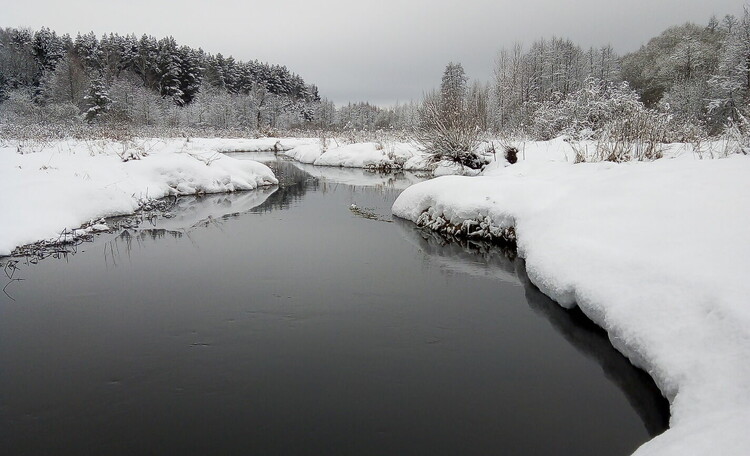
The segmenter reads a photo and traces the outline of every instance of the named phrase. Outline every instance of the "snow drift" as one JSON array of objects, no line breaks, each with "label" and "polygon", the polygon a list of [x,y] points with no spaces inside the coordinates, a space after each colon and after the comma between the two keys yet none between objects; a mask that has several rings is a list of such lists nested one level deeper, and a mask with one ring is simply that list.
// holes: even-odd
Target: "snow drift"
[{"label": "snow drift", "polygon": [[[19,154],[13,143],[0,148],[0,188],[4,197],[0,200],[0,255],[8,255],[15,247],[43,239],[56,238],[62,230],[75,228],[92,219],[131,213],[145,200],[167,196],[240,191],[276,184],[277,180],[270,169],[264,165],[253,161],[233,159],[213,151],[179,148],[171,142],[153,142],[144,156],[145,147],[141,144],[139,149],[126,149],[123,145],[113,143],[59,142],[51,145],[36,153]],[[138,156],[142,158],[123,161],[122,157]]]}]

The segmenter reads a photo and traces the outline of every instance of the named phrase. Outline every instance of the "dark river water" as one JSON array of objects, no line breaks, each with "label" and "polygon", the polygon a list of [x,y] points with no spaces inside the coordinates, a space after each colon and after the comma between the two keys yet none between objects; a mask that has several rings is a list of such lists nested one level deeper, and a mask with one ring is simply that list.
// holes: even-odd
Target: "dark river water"
[{"label": "dark river water", "polygon": [[20,265],[13,281],[0,296],[0,454],[129,455],[147,454],[308,455],[460,455],[472,454],[565,455],[626,455],[667,427],[668,407],[651,380],[612,348],[605,334],[579,313],[562,309],[527,282],[521,260],[511,260],[491,246],[451,243],[390,216],[390,206],[400,191],[419,176],[382,176],[359,170],[321,169],[279,162],[275,166],[289,183],[283,188],[179,200],[170,218],[157,218],[134,229],[101,235],[65,258]]}]

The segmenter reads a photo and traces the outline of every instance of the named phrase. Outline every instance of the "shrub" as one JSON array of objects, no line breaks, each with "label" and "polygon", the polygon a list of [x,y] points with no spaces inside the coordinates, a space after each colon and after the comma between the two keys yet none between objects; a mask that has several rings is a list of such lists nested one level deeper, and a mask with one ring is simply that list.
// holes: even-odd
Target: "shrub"
[{"label": "shrub", "polygon": [[473,169],[479,169],[485,164],[485,160],[476,153],[476,149],[479,143],[480,132],[469,115],[447,116],[441,108],[441,101],[439,96],[434,92],[426,95],[420,110],[420,121],[416,139],[428,153],[432,154],[432,160],[436,162],[443,160],[455,162]]}]

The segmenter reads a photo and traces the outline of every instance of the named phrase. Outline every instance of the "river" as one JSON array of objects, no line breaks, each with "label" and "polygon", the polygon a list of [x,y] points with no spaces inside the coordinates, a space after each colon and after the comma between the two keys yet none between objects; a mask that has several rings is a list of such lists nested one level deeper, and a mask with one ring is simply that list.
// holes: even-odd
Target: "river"
[{"label": "river", "polygon": [[[181,198],[167,217],[156,217],[135,228],[104,234],[62,258],[18,263],[17,279],[0,294],[0,450],[4,454],[355,454],[359,455],[414,454],[625,455],[667,428],[668,406],[649,377],[613,349],[605,334],[578,311],[566,311],[540,293],[525,277],[523,263],[489,245],[450,242],[389,215],[392,203],[402,189],[424,177],[417,175],[379,175],[360,170],[317,168],[278,160],[272,163],[286,181],[283,187],[236,194]],[[272,155],[244,154],[272,161]]]}]

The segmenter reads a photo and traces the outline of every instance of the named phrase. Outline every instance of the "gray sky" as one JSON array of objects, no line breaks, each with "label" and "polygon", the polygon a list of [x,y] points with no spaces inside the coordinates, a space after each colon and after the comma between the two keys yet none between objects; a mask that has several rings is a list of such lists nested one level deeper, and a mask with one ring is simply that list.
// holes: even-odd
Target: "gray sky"
[{"label": "gray sky", "polygon": [[322,95],[340,104],[349,101],[370,101],[381,105],[421,98],[423,91],[438,85],[445,65],[451,61],[461,62],[471,79],[490,80],[497,50],[517,42],[528,44],[540,37],[565,36],[584,47],[612,44],[619,53],[631,52],[669,26],[691,21],[705,25],[711,15],[740,14],[743,0],[591,0],[569,1],[541,0],[468,0],[460,1],[396,0],[325,1],[303,0],[229,0],[168,2],[155,0],[38,0],[34,1],[0,0],[0,26],[38,28],[46,26],[60,33],[94,32],[98,35],[107,32],[149,34],[159,37],[171,35],[180,43],[245,60],[256,59],[285,65],[308,81],[317,84]]}]

